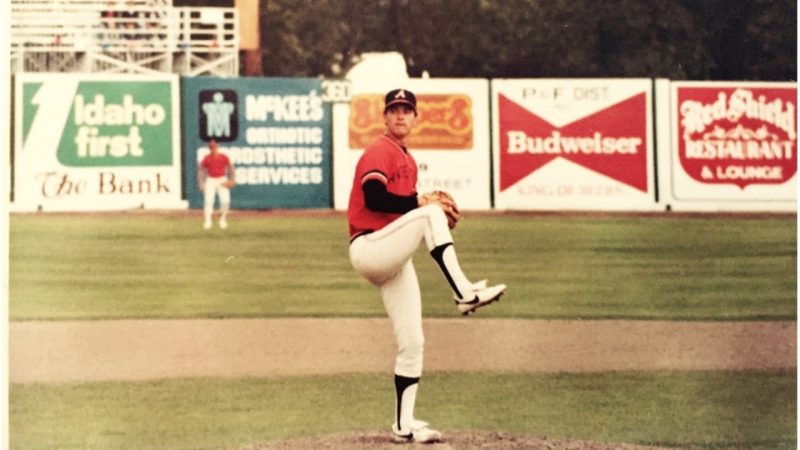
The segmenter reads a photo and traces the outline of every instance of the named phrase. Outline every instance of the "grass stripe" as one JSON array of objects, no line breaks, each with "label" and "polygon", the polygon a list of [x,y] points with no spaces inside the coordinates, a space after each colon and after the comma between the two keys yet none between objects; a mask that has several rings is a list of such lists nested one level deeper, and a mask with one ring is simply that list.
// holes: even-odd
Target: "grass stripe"
[{"label": "grass stripe", "polygon": [[[229,230],[202,231],[200,215],[123,213],[110,215],[12,215],[10,222],[10,313],[12,320],[39,319],[273,317],[384,317],[376,290],[354,273],[347,257],[346,223],[343,214],[294,214],[232,215]],[[454,233],[462,267],[474,279],[486,277],[510,286],[502,308],[489,308],[481,314],[488,317],[543,318],[707,320],[794,320],[796,313],[797,259],[794,216],[740,216],[718,217],[660,215],[646,216],[469,215]],[[450,291],[434,262],[422,247],[415,258],[423,293],[424,315],[431,317],[454,317]]]},{"label": "grass stripe", "polygon": [[[510,432],[517,434],[706,449],[792,449],[796,441],[796,375],[795,371],[747,372],[633,372],[588,374],[431,373],[422,377],[417,415],[445,430],[473,429]],[[204,449],[239,446],[301,436],[311,436],[358,430],[388,430],[394,402],[391,375],[356,374],[352,375],[221,380],[217,379],[188,379],[133,383],[121,382],[49,385],[12,385],[10,390],[11,444],[13,449],[116,449],[137,448]]]}]

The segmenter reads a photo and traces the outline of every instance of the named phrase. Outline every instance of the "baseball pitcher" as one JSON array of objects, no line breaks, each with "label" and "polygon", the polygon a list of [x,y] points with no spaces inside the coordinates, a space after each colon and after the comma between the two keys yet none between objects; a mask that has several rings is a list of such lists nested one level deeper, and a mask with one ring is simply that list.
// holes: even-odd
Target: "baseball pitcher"
[{"label": "baseball pitcher", "polygon": [[396,89],[386,94],[383,116],[386,132],[366,148],[356,167],[348,208],[349,231],[351,240],[349,251],[350,260],[356,271],[379,289],[385,309],[392,323],[398,349],[395,365],[395,417],[392,427],[394,439],[399,442],[435,442],[441,440],[442,434],[414,416],[415,401],[422,368],[424,339],[422,325],[421,292],[412,263],[412,256],[423,241],[453,291],[457,310],[465,316],[499,299],[506,289],[504,284],[488,286],[485,280],[473,284],[463,273],[458,262],[451,232],[459,220],[459,212],[455,201],[448,193],[438,191],[417,195],[417,164],[404,143],[417,120],[416,97],[410,90]]}]

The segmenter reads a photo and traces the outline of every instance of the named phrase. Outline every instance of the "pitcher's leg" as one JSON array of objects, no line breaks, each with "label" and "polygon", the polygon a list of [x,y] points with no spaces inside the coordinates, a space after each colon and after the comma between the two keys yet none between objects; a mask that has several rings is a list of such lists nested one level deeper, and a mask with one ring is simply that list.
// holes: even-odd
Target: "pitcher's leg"
[{"label": "pitcher's leg", "polygon": [[360,237],[351,243],[350,250],[351,263],[358,273],[377,286],[381,286],[390,278],[394,277],[412,257],[424,238],[427,219],[422,215],[412,211],[401,217],[383,229]]},{"label": "pitcher's leg", "polygon": [[383,280],[393,275],[401,267],[403,263],[411,258],[421,242],[424,241],[433,258],[437,261],[451,287],[459,298],[465,298],[472,288],[472,284],[463,273],[458,263],[452,238],[444,211],[437,205],[428,205],[407,213],[377,232],[358,238],[351,246],[351,260],[357,271],[375,284],[382,284]]},{"label": "pitcher's leg", "polygon": [[395,366],[395,389],[396,393],[395,412],[395,426],[397,430],[407,429],[414,419],[414,410],[419,379],[422,373],[424,342],[421,311],[421,297],[417,277],[410,259],[395,276],[381,287],[381,294],[386,311],[392,323],[398,349]]},{"label": "pitcher's leg", "polygon": [[395,369],[396,374],[408,377],[419,377],[422,371],[422,359],[424,343],[422,324],[422,318],[421,295],[416,274],[410,260],[405,263],[397,274],[380,287],[381,296],[388,316],[392,324],[398,347]]}]

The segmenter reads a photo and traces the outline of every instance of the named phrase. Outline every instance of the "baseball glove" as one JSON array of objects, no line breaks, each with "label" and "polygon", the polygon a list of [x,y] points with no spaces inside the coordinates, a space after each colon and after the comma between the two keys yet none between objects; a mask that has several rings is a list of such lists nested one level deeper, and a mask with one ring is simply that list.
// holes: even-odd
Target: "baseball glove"
[{"label": "baseball glove", "polygon": [[235,180],[229,179],[222,183],[222,184],[225,188],[230,189],[235,186],[236,183]]},{"label": "baseball glove", "polygon": [[437,190],[424,194],[423,196],[425,204],[438,203],[443,210],[448,220],[448,226],[451,230],[455,228],[460,218],[460,214],[456,202],[450,194],[444,191]]}]

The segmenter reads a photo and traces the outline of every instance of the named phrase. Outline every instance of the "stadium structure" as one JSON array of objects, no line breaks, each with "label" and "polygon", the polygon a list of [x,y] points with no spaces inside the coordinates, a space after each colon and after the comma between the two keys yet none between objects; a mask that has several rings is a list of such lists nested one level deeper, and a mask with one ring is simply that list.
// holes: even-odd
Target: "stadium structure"
[{"label": "stadium structure", "polygon": [[169,0],[12,0],[10,21],[11,73],[31,72],[156,74],[173,73],[187,76],[208,75],[226,77],[239,76],[239,22],[236,7],[177,7]]}]

